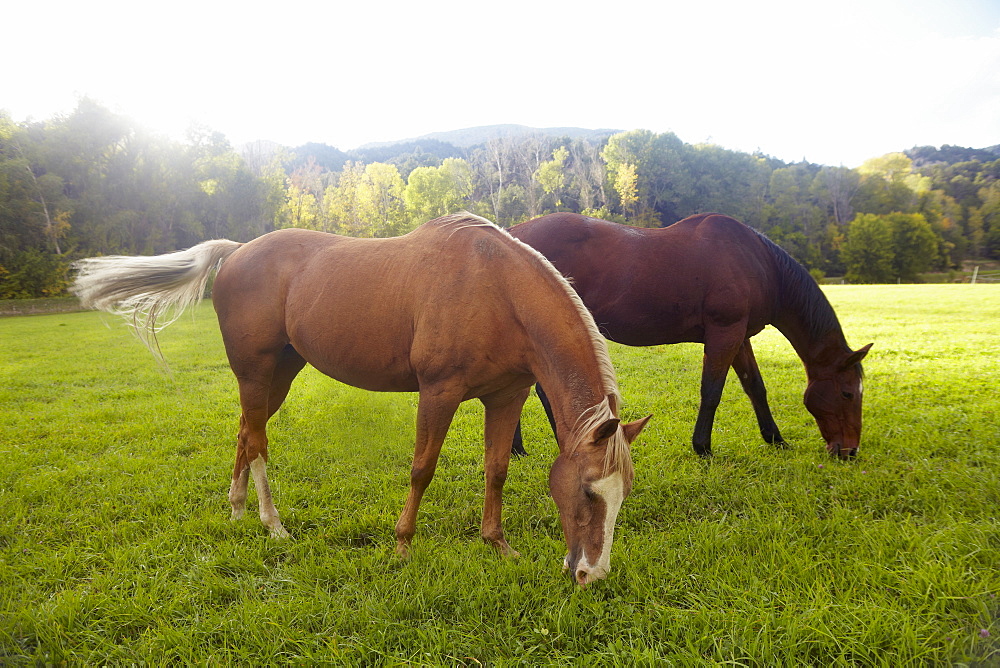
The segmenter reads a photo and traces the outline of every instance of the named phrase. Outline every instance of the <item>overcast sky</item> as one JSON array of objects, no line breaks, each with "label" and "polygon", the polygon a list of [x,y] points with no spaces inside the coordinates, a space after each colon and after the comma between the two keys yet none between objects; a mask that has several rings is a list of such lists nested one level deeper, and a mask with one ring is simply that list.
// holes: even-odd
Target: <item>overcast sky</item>
[{"label": "overcast sky", "polygon": [[293,146],[312,141],[347,150],[368,142],[409,138],[433,132],[500,123],[674,132],[686,143],[712,142],[737,151],[760,151],[783,160],[855,167],[868,158],[918,145],[952,144],[977,148],[1000,144],[1000,0],[737,0],[615,0],[608,2],[381,0],[269,3],[174,0],[160,3],[15,0],[0,11],[1,105],[16,121],[43,120],[71,111],[85,95],[149,128],[180,138],[193,122],[223,132],[235,145],[262,138]]}]

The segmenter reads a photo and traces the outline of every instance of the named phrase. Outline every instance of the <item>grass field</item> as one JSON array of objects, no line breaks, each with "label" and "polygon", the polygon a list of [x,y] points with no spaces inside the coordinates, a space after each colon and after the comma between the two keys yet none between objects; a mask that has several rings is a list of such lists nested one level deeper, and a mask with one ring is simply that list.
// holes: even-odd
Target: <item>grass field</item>
[{"label": "grass field", "polygon": [[760,442],[748,402],[731,377],[713,433],[714,460],[701,462],[688,445],[697,407],[700,348],[689,344],[641,350],[612,345],[628,419],[656,414],[634,447],[636,488],[621,510],[609,578],[581,591],[560,571],[563,542],[545,480],[556,449],[537,400],[530,400],[525,416],[526,443],[532,454],[512,464],[505,499],[506,536],[522,558],[502,560],[477,538],[482,499],[482,409],[475,401],[463,405],[444,448],[438,472],[421,508],[411,561],[395,558],[393,527],[406,495],[415,415],[415,395],[365,393],[304,370],[271,427],[270,483],[292,541],[270,540],[252,508],[243,521],[230,522],[227,498],[239,407],[210,304],[204,304],[160,335],[170,370],[166,373],[118,320],[92,312],[0,318],[0,664],[271,664],[320,662],[351,665],[900,665],[1000,663],[1000,411],[1000,286],[826,286],[853,347],[875,341],[866,364],[864,433],[859,458],[850,464],[828,459],[815,424],[801,404],[805,373],[787,342],[770,328],[754,340],[776,419],[793,448],[779,452]]}]

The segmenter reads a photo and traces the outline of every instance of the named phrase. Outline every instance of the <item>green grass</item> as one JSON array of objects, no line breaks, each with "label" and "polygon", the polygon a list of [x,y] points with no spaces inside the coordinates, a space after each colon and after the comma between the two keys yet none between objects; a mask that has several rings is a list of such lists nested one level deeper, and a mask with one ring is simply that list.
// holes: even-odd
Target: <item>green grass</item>
[{"label": "green grass", "polygon": [[853,346],[876,342],[866,362],[865,427],[859,460],[846,464],[827,458],[814,422],[801,404],[805,373],[787,342],[770,328],[754,342],[777,422],[793,447],[781,453],[760,442],[748,402],[731,377],[715,424],[713,461],[699,461],[689,446],[697,406],[700,348],[692,345],[640,349],[612,346],[629,420],[654,412],[654,420],[634,446],[637,482],[620,515],[609,578],[582,591],[560,572],[563,543],[545,479],[556,449],[537,401],[530,400],[524,419],[530,457],[512,463],[505,499],[506,536],[522,558],[501,560],[477,538],[482,499],[482,409],[475,401],[463,405],[445,445],[438,473],[423,502],[411,561],[395,558],[393,528],[407,491],[416,396],[368,393],[346,387],[306,369],[271,426],[270,480],[291,541],[270,540],[251,506],[243,521],[230,522],[227,497],[239,407],[211,307],[207,303],[160,335],[170,370],[165,372],[117,319],[88,312],[0,319],[0,664],[324,664],[831,665],[996,664],[1000,659],[997,595],[1000,591],[1000,387],[1000,286],[826,286]]}]

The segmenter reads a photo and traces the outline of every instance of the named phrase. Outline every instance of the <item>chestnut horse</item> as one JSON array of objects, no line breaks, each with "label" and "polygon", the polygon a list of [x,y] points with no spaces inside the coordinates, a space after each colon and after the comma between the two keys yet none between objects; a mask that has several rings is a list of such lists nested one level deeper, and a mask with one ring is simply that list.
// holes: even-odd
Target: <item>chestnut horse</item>
[{"label": "chestnut horse", "polygon": [[[785,444],[769,408],[764,384],[749,339],[771,323],[789,340],[804,364],[808,381],[804,396],[805,406],[816,420],[829,452],[845,459],[857,454],[862,424],[862,364],[871,343],[854,352],[848,345],[834,310],[810,274],[787,253],[757,231],[729,217],[710,213],[691,216],[666,228],[652,229],[632,227],[570,213],[557,213],[536,218],[511,228],[509,233],[542,253],[569,279],[607,338],[626,345],[645,346],[686,342],[704,343],[700,406],[692,440],[696,453],[711,456],[711,430],[729,368],[733,368],[752,404],[764,440],[775,445]],[[514,452],[524,452],[521,443],[514,441]]]},{"label": "chestnut horse", "polygon": [[542,256],[487,221],[467,214],[439,218],[400,238],[358,239],[299,229],[278,230],[245,244],[224,240],[207,241],[185,251],[154,257],[109,257],[81,260],[73,289],[85,305],[125,314],[153,347],[160,320],[199,299],[210,274],[221,263],[213,286],[213,300],[230,365],[238,381],[242,412],[229,499],[234,520],[244,513],[250,473],[257,491],[261,520],[275,537],[287,536],[271,497],[266,471],[268,456],[267,422],[282,403],[296,374],[308,363],[337,380],[366,390],[419,392],[416,437],[409,493],[395,529],[398,553],[405,558],[413,536],[419,503],[434,473],[442,443],[460,402],[478,397],[485,407],[485,498],[481,529],[483,539],[505,555],[517,556],[505,540],[501,522],[501,492],[507,476],[511,441],[530,386],[537,380],[550,389],[555,419],[563,438],[550,474],[550,490],[558,508],[569,553],[564,564],[582,586],[607,574],[616,515],[633,482],[630,446],[649,418],[622,425],[618,417],[620,399],[606,344],[586,309],[561,275]]}]

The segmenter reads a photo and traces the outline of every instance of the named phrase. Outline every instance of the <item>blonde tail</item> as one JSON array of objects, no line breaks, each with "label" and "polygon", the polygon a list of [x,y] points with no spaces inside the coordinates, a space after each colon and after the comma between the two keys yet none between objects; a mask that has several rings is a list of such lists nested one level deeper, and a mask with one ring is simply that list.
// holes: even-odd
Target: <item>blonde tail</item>
[{"label": "blonde tail", "polygon": [[176,320],[187,307],[201,300],[209,277],[225,259],[243,244],[227,240],[209,240],[186,250],[158,256],[112,256],[83,259],[73,264],[77,276],[69,290],[79,297],[82,305],[122,316],[130,325],[138,337],[157,358],[162,360],[155,334]]}]

